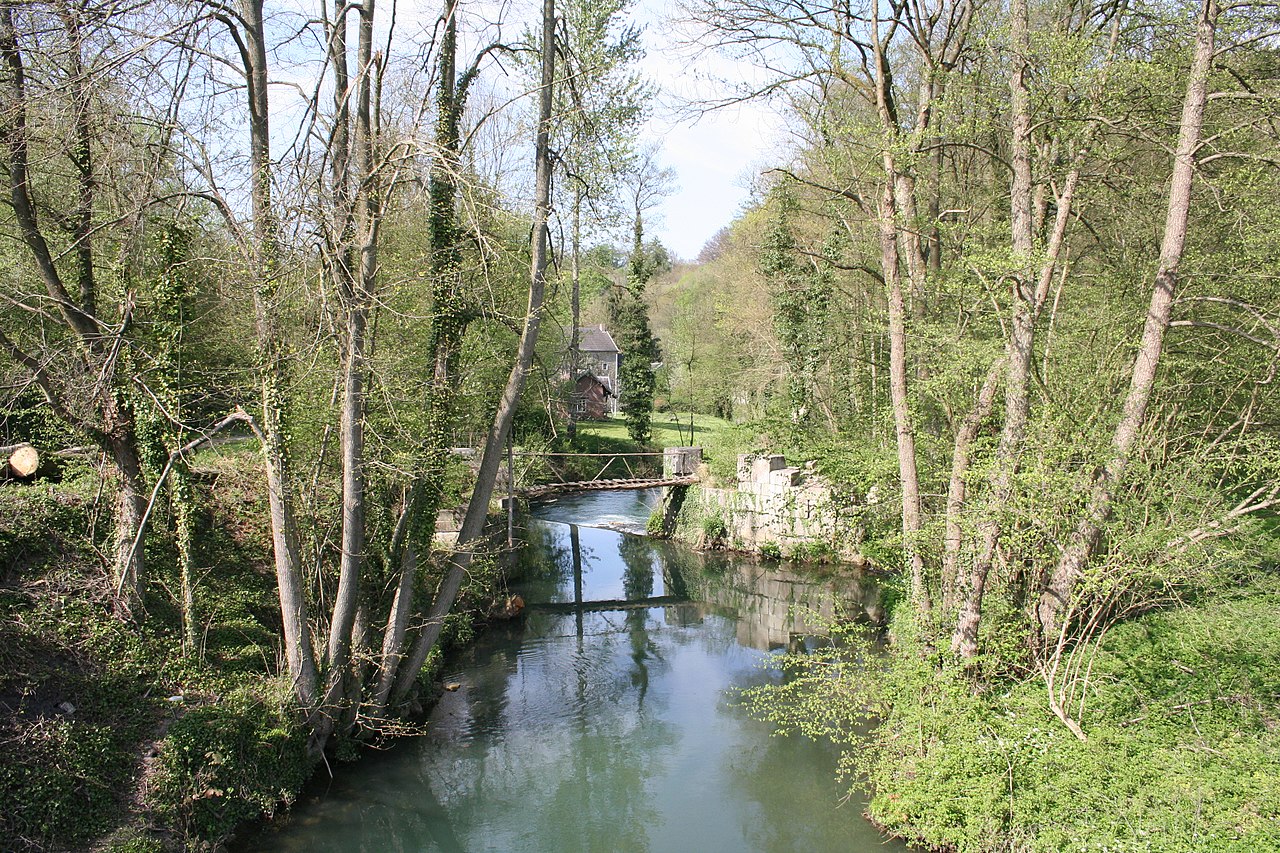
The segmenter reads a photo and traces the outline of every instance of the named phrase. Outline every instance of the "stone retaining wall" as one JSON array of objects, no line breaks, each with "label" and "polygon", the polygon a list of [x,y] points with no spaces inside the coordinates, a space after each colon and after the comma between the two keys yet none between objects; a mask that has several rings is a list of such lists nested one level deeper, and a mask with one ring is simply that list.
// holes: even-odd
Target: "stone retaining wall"
[{"label": "stone retaining wall", "polygon": [[838,493],[829,482],[809,468],[789,467],[783,455],[740,455],[738,466],[738,482],[735,488],[698,488],[686,498],[677,530],[682,539],[701,539],[702,545],[713,545],[718,535],[723,545],[735,550],[762,552],[802,558],[829,558],[857,562],[864,531],[862,519],[864,507],[854,496]]}]

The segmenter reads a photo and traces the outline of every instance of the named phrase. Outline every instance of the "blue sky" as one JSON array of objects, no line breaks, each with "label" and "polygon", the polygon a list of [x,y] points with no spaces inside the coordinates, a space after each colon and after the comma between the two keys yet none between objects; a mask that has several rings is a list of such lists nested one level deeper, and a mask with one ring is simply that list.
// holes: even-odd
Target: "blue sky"
[{"label": "blue sky", "polygon": [[702,114],[695,124],[689,104],[723,95],[727,84],[754,76],[749,65],[718,56],[692,56],[678,46],[679,36],[674,0],[640,0],[636,18],[646,26],[644,41],[647,52],[642,68],[661,89],[660,99],[645,134],[647,138],[662,140],[661,162],[677,171],[678,190],[657,211],[658,217],[648,230],[679,257],[692,260],[709,238],[738,215],[750,195],[749,187],[766,161],[778,162],[770,155],[779,148],[783,123],[774,110],[765,104],[743,104]]}]

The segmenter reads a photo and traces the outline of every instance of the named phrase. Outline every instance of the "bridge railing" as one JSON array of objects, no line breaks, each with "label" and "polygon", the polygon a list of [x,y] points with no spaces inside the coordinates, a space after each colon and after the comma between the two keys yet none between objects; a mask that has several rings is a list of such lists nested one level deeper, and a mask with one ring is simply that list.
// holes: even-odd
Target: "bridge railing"
[{"label": "bridge railing", "polygon": [[[550,464],[542,471],[549,474],[552,481],[561,483],[602,479],[606,473],[613,469],[612,473],[619,476],[624,475],[633,478],[652,474],[657,465],[643,465],[640,460],[655,459],[664,455],[660,452],[608,453],[581,453],[518,451],[513,455],[519,459],[541,459],[561,464]],[[571,464],[579,461],[583,464]]]},{"label": "bridge railing", "polygon": [[[615,464],[621,462],[626,478],[636,480],[695,476],[702,457],[702,447],[671,447],[660,451],[575,453],[563,452],[514,451],[514,458],[569,461],[578,460],[593,463],[587,467],[562,464],[548,466],[551,481],[556,483],[585,482],[620,478],[624,472]],[[641,462],[662,459],[661,469],[654,465],[646,465]],[[612,477],[605,477],[612,470]]]}]

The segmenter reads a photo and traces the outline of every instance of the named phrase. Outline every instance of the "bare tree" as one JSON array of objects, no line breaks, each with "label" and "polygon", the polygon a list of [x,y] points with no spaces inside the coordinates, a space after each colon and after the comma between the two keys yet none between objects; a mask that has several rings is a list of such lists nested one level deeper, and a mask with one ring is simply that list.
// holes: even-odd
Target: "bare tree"
[{"label": "bare tree", "polygon": [[[50,16],[39,8],[0,3],[0,56],[3,60],[3,106],[0,115],[0,136],[9,196],[21,242],[51,309],[33,308],[35,317],[42,321],[55,318],[70,343],[64,356],[30,351],[24,341],[0,330],[0,349],[25,370],[60,418],[88,435],[112,461],[119,479],[111,574],[115,612],[123,618],[140,617],[144,579],[143,552],[137,546],[147,502],[147,493],[133,410],[120,368],[135,310],[131,293],[122,294],[114,324],[106,319],[96,273],[95,249],[99,235],[95,216],[100,178],[93,121],[93,86],[104,78],[86,66],[84,8],[70,4],[56,6]],[[72,167],[74,201],[69,211],[45,210],[38,194],[40,175],[32,171],[32,108],[37,96],[28,77],[28,58],[33,50],[45,67],[35,80],[38,87],[64,87],[69,145],[61,147]],[[65,246],[45,229],[49,220],[65,223]],[[49,31],[52,37],[39,47],[27,43],[39,31]],[[31,34],[19,27],[28,23]]]}]

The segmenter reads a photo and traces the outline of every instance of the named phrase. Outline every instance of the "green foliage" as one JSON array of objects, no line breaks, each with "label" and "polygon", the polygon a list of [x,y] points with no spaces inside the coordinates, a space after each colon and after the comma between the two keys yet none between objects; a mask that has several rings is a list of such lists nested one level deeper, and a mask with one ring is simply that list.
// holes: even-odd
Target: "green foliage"
[{"label": "green foliage", "polygon": [[134,832],[109,839],[104,849],[104,853],[165,853],[165,847],[163,842],[157,838]]},{"label": "green foliage", "polygon": [[[148,748],[163,714],[187,707],[164,702],[164,696],[185,695],[188,702],[214,702],[203,713],[232,719],[240,713],[263,718],[261,706],[236,699],[246,681],[259,691],[261,675],[275,655],[278,606],[268,566],[269,544],[256,468],[258,457],[250,450],[230,445],[202,453],[194,465],[202,497],[195,556],[206,569],[202,583],[209,594],[198,649],[182,649],[176,608],[166,588],[174,584],[173,553],[161,535],[147,549],[153,582],[148,598],[148,621],[142,627],[114,619],[103,604],[110,593],[93,545],[84,537],[97,502],[110,506],[110,493],[91,475],[68,476],[58,483],[0,490],[0,544],[8,580],[20,580],[0,596],[0,739],[23,747],[0,751],[0,834],[18,849],[82,848],[112,832],[132,806],[141,753]],[[193,819],[218,805],[210,798],[199,803],[169,803]],[[151,849],[151,839],[116,837],[109,843],[120,849]],[[255,809],[269,797],[265,787],[253,799]],[[300,785],[299,777],[284,775],[281,785]],[[231,808],[229,822],[248,812]],[[266,779],[278,771],[271,767],[261,770]],[[215,823],[222,818],[205,815],[199,819]],[[214,696],[232,696],[228,706]],[[222,774],[240,772],[223,766]]]},{"label": "green foliage", "polygon": [[654,365],[661,357],[657,342],[651,330],[646,305],[630,288],[612,292],[610,299],[610,328],[622,355],[619,373],[619,406],[626,420],[629,434],[634,441],[647,445],[651,437],[651,420],[656,384]]},{"label": "green foliage", "polygon": [[1049,712],[1041,679],[1005,678],[977,691],[969,675],[945,664],[909,639],[916,633],[906,611],[894,615],[895,646],[886,655],[855,628],[836,626],[833,641],[812,653],[786,657],[783,681],[747,693],[747,705],[782,729],[833,740],[842,750],[841,768],[848,785],[873,789],[869,815],[889,830],[937,847],[959,850],[1082,851],[1102,849],[1156,851],[1274,849],[1280,836],[1280,597],[1264,589],[1239,597],[1223,597],[1198,607],[1150,615],[1118,627],[1106,636],[1093,661],[1082,721],[1088,740],[1081,743]]},{"label": "green foliage", "polygon": [[775,560],[779,560],[783,557],[780,545],[777,542],[769,541],[762,543],[759,547],[759,555],[765,558]]},{"label": "green foliage", "polygon": [[796,239],[791,230],[792,220],[796,213],[796,202],[784,183],[772,199],[773,220],[760,251],[760,268],[770,287],[774,303],[773,322],[776,335],[785,355],[787,366],[787,385],[790,408],[789,416],[794,424],[803,424],[808,418],[818,366],[828,345],[828,312],[831,299],[831,279],[829,267],[801,262],[798,256]]},{"label": "green foliage", "polygon": [[[834,561],[836,556],[830,545],[824,542],[814,540],[799,542],[792,546],[787,554],[788,559],[799,562],[812,563],[825,563]],[[761,546],[761,553],[764,553],[764,546]],[[765,543],[770,545],[775,543]]]},{"label": "green foliage", "polygon": [[38,485],[27,488],[0,489],[0,579],[41,565],[52,557],[69,552],[67,541],[72,530],[87,530],[94,494],[89,489],[91,479],[85,478],[56,487]]},{"label": "green foliage", "polygon": [[160,767],[150,791],[151,806],[165,819],[192,840],[221,841],[242,822],[273,813],[278,803],[291,801],[311,772],[312,762],[307,755],[305,733],[275,691],[279,686],[263,685],[256,689],[247,686],[221,698],[216,704],[191,709],[171,724],[160,747]]},{"label": "green foliage", "polygon": [[119,787],[128,783],[133,759],[110,726],[57,718],[56,714],[23,728],[20,751],[14,744],[6,750],[11,753],[0,764],[0,791],[5,803],[2,834],[9,839],[27,839],[21,846],[36,850],[48,844],[74,844],[87,842],[110,828],[119,816]]},{"label": "green foliage", "polygon": [[0,403],[0,443],[7,444],[27,442],[41,450],[71,446],[77,443],[78,434],[54,414],[44,397],[34,387],[28,387],[11,402]]},{"label": "green foliage", "polygon": [[0,716],[0,740],[8,745],[0,754],[0,835],[20,850],[83,846],[119,824],[131,790],[139,743],[154,724],[158,705],[151,686],[160,675],[158,662],[173,655],[173,648],[159,638],[139,634],[76,594],[89,580],[72,563],[46,575],[47,589],[55,594],[43,598],[32,592],[9,590],[0,599],[0,699],[5,713]]},{"label": "green foliage", "polygon": [[717,514],[712,514],[703,517],[701,524],[702,541],[706,544],[711,545],[723,543],[728,533],[726,525],[722,517]]},{"label": "green foliage", "polygon": [[652,538],[665,538],[663,505],[659,504],[658,508],[650,515],[646,522],[646,535]]}]

